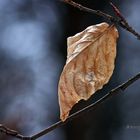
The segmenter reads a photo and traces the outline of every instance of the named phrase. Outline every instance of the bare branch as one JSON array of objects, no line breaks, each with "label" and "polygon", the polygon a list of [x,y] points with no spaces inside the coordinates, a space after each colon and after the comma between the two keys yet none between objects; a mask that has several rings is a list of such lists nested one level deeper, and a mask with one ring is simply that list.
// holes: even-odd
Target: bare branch
[{"label": "bare branch", "polygon": [[0,125],[0,132],[10,136],[17,137],[15,138],[22,139],[23,137],[23,135],[22,135],[17,131],[11,129],[1,124]]},{"label": "bare branch", "polygon": [[32,140],[34,140],[40,137],[45,135],[50,132],[59,127],[76,118],[91,110],[95,109],[102,103],[111,97],[119,93],[119,92],[121,93],[123,93],[119,91],[123,91],[136,81],[139,79],[140,79],[140,73],[139,73],[133,77],[121,85],[120,85],[117,87],[111,90],[111,91],[101,98],[94,103],[80,110],[68,117],[68,118],[65,122],[59,121],[47,128],[36,134],[31,137]]},{"label": "bare branch", "polygon": [[139,38],[140,34],[135,31],[129,24],[122,14],[121,13],[119,9],[111,2],[110,1],[110,5],[113,7],[113,11],[114,10],[116,15],[120,18],[121,22],[123,23],[125,27],[122,27],[125,29],[130,32],[136,36],[138,37],[136,38],[140,39],[140,38]]},{"label": "bare branch", "polygon": [[57,128],[78,117],[79,117],[85,113],[86,113],[91,110],[95,109],[101,104],[111,97],[119,93],[123,93],[119,91],[124,91],[126,89],[135,82],[139,79],[140,79],[140,73],[139,73],[133,77],[121,85],[120,85],[117,87],[111,90],[111,91],[101,98],[94,103],[84,108],[69,116],[67,120],[65,122],[59,121],[55,123],[47,128],[32,136],[27,137],[20,134],[19,132],[6,127],[5,126],[0,124],[0,132],[7,135],[12,136],[18,139],[25,140],[35,140],[43,136]]},{"label": "bare branch", "polygon": [[123,14],[120,14],[120,12],[118,8],[112,3],[110,3],[114,10],[119,12],[119,15],[117,15],[118,17],[116,18],[110,15],[99,10],[94,10],[86,7],[82,5],[71,0],[60,0],[68,4],[73,6],[73,7],[77,8],[82,11],[89,12],[87,13],[95,14],[102,17],[108,21],[118,25],[124,29],[128,31],[134,35],[135,36],[140,40],[140,34],[135,31],[128,23],[126,19],[121,15]]},{"label": "bare branch", "polygon": [[[133,77],[121,85],[113,89],[108,93],[104,96],[92,104],[84,108],[69,116],[67,120],[65,122],[59,121],[55,123],[47,128],[32,136],[27,137],[20,134],[19,132],[8,128],[3,125],[0,124],[0,132],[7,135],[12,136],[18,139],[25,140],[35,140],[43,136],[57,128],[65,124],[70,121],[71,121],[77,117],[78,117],[91,110],[95,109],[101,104],[111,97],[119,93],[123,93],[119,91],[123,91],[139,79],[140,79],[140,72]],[[110,15],[98,10],[94,10],[83,6],[79,4],[74,2],[71,0],[60,0],[79,9],[83,11],[98,15],[99,16],[100,16],[112,23],[116,24],[120,26],[134,35],[139,39],[140,39],[140,34],[135,31],[128,23],[124,17],[123,17],[118,9],[115,5],[111,3],[112,7],[113,7],[115,12],[118,14],[116,18]]]}]

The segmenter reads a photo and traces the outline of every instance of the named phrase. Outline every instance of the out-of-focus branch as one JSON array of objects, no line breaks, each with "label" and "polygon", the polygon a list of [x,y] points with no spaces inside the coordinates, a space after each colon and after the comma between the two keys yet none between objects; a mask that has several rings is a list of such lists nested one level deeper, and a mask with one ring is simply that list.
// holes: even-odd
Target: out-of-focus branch
[{"label": "out-of-focus branch", "polygon": [[[122,15],[117,7],[112,3],[110,3],[113,8],[115,11],[115,12],[118,11],[117,16],[116,18],[106,13],[99,10],[97,10],[91,9],[82,5],[71,0],[60,0],[63,2],[73,6],[73,7],[77,8],[82,11],[89,12],[87,13],[95,14],[102,17],[108,21],[115,24],[119,25],[119,26],[133,34],[135,36],[140,40],[140,34],[135,31],[128,23],[127,21]],[[119,16],[118,14],[119,12]]]},{"label": "out-of-focus branch", "polygon": [[15,137],[19,139],[22,139],[23,137],[23,135],[22,135],[17,131],[11,129],[1,124],[0,125],[0,132],[7,135]]},{"label": "out-of-focus branch", "polygon": [[111,97],[119,93],[122,93],[119,91],[123,91],[136,81],[139,79],[140,79],[140,73],[139,73],[133,77],[121,85],[120,85],[117,87],[111,90],[111,91],[101,98],[94,103],[80,110],[68,117],[68,118],[65,122],[59,121],[56,123],[47,128],[36,134],[31,137],[32,140],[34,140],[40,137],[45,135],[51,131],[52,131],[57,128],[76,118],[77,117],[78,117],[91,110],[95,109],[102,103]]}]

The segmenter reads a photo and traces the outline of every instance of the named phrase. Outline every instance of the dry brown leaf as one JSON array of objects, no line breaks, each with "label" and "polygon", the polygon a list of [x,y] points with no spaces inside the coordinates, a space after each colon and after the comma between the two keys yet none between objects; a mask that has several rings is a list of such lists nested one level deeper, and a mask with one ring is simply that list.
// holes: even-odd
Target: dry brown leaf
[{"label": "dry brown leaf", "polygon": [[98,90],[102,88],[104,84],[106,84],[109,80],[113,72],[114,68],[114,63],[116,55],[116,41],[118,37],[118,32],[114,25],[109,26],[107,23],[102,23],[100,24],[94,25],[87,28],[83,31],[79,33],[74,36],[68,38],[68,51],[67,60],[60,78],[58,90],[59,97],[60,113],[60,117],[62,121],[65,121],[68,116],[71,109],[78,101],[82,99],[86,100],[93,94]]}]

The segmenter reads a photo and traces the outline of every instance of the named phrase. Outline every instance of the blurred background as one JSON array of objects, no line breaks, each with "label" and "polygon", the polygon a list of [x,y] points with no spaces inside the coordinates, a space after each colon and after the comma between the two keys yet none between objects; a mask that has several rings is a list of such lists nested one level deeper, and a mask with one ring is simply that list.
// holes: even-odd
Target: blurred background
[{"label": "blurred background", "polygon": [[[105,20],[97,16],[86,13],[63,3],[58,0],[0,0],[0,124],[4,124],[11,128],[19,131],[25,135],[31,135],[45,128],[59,120],[59,111],[57,89],[59,78],[61,72],[66,60],[67,38],[83,30],[88,26],[103,22]],[[140,86],[139,88],[140,81],[139,80],[124,92],[108,100],[95,110],[89,112],[83,116],[74,120],[73,121],[41,138],[38,140],[135,140],[140,140]],[[109,83],[101,90],[86,102],[82,101],[74,107],[71,113],[76,111],[94,102],[113,88],[126,80],[140,71],[140,63],[139,59],[140,53],[140,41],[135,37],[129,33],[118,27],[120,37],[118,41],[116,65],[114,73]],[[124,1],[112,0],[120,9],[123,14],[130,24],[140,33],[140,17],[139,19],[140,4],[140,0],[126,0]],[[101,10],[113,15],[115,14],[109,4],[109,0],[74,0],[88,7]],[[0,140],[15,140],[17,139],[0,134]]]}]

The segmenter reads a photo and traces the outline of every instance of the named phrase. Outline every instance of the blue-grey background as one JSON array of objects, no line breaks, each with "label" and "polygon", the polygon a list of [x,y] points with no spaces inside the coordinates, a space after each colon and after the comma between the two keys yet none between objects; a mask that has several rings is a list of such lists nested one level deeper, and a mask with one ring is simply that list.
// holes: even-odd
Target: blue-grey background
[{"label": "blue-grey background", "polygon": [[[0,0],[0,123],[19,131],[25,135],[32,135],[59,120],[59,112],[57,88],[59,77],[66,59],[66,41],[67,37],[83,30],[88,26],[105,21],[105,20],[95,15],[93,15],[80,11],[57,0]],[[43,137],[39,140],[117,140],[140,140],[140,85],[139,87],[140,81],[138,81],[122,93],[114,97],[107,101],[95,110],[90,112],[83,116],[54,131]],[[105,94],[111,89],[123,82],[140,71],[140,63],[139,59],[140,55],[140,41],[135,37],[129,33],[118,27],[120,37],[118,41],[116,65],[115,70],[110,82],[94,96],[86,102],[82,101],[73,108],[72,112],[74,112],[93,102]],[[139,15],[140,9],[140,0],[126,0],[124,1],[112,0],[120,9],[123,14],[130,24],[140,33],[140,19]],[[109,0],[78,0],[75,2],[79,2],[91,8],[101,10],[113,15],[115,14],[109,4]],[[16,140],[14,139],[0,134],[0,140]]]}]

